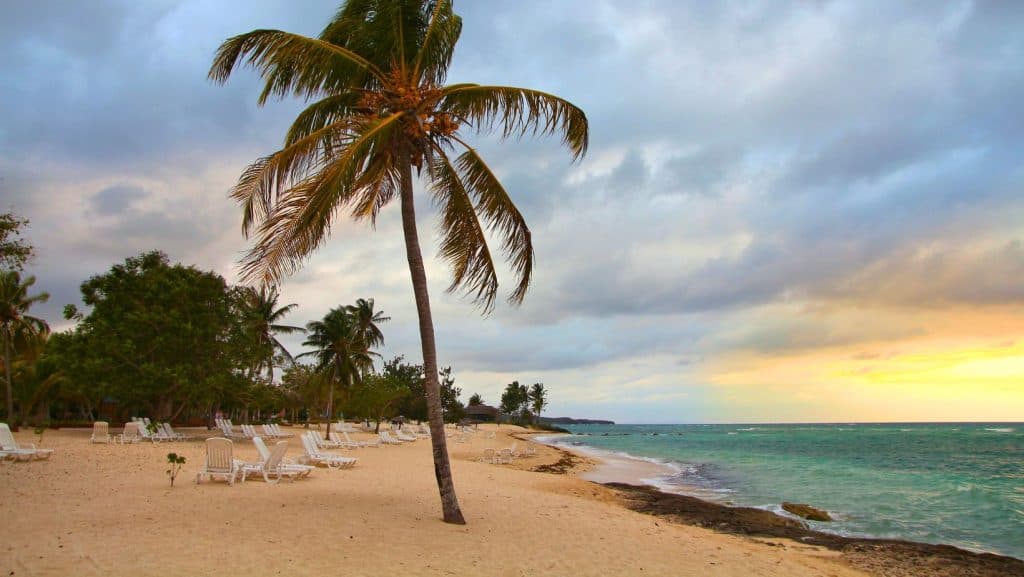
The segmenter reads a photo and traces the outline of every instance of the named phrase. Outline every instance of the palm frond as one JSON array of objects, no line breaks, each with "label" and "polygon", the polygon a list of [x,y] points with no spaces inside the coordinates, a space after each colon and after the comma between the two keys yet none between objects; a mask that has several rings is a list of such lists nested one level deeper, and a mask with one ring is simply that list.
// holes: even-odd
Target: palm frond
[{"label": "palm frond", "polygon": [[285,138],[285,145],[290,146],[314,133],[318,133],[324,128],[344,120],[350,116],[358,104],[360,93],[353,91],[347,91],[340,94],[331,95],[315,102],[302,111],[292,124]]},{"label": "palm frond", "polygon": [[432,10],[427,29],[413,65],[412,78],[419,82],[424,82],[440,86],[445,80],[455,46],[461,34],[462,19],[453,13],[452,0],[437,0]]},{"label": "palm frond", "polygon": [[323,40],[277,30],[260,29],[229,38],[218,49],[208,75],[211,80],[220,83],[226,82],[234,68],[243,62],[258,71],[266,83],[257,102],[262,106],[271,95],[282,99],[290,94],[307,99],[321,95],[337,93],[349,88],[360,88],[353,85],[353,79],[362,77],[364,72],[382,80],[383,74],[378,67],[364,57],[349,49]]},{"label": "palm frond", "polygon": [[274,197],[289,185],[303,178],[321,159],[325,158],[333,146],[333,141],[345,138],[348,132],[355,128],[354,121],[346,118],[321,128],[290,144],[283,149],[271,155],[261,158],[246,168],[236,184],[229,193],[230,197],[239,202],[243,208],[242,231],[247,237],[253,224],[264,220],[268,215],[274,202]]},{"label": "palm frond", "polygon": [[372,122],[362,133],[353,137],[340,152],[330,158],[329,163],[314,170],[311,176],[282,192],[268,209],[259,229],[257,241],[242,261],[241,276],[246,283],[256,280],[267,283],[275,283],[284,275],[294,271],[304,259],[320,245],[329,231],[337,210],[351,203],[358,189],[353,186],[364,168],[371,162],[375,153],[387,151],[394,131],[398,128],[400,113]]},{"label": "palm frond", "polygon": [[420,0],[350,0],[344,4],[320,35],[321,39],[357,52],[382,70],[394,67],[400,70],[411,69],[411,63],[406,59],[415,56],[428,24],[428,19],[433,8],[433,2]]},{"label": "palm frond", "polygon": [[508,301],[513,304],[520,304],[523,300],[531,282],[534,256],[531,233],[524,218],[501,183],[475,149],[467,147],[466,151],[457,158],[456,166],[466,187],[474,198],[476,210],[482,214],[491,232],[496,234],[502,239],[502,250],[511,269],[518,278],[517,286],[508,297]]},{"label": "palm frond", "polygon": [[440,230],[442,235],[440,255],[450,266],[453,280],[447,289],[450,293],[462,287],[486,312],[492,309],[498,287],[498,281],[493,260],[486,242],[484,230],[477,218],[472,199],[457,170],[442,150],[437,149],[429,166],[431,181],[431,191],[438,206],[441,217]]},{"label": "palm frond", "polygon": [[488,86],[462,84],[445,88],[443,99],[439,107],[475,125],[478,130],[492,130],[497,125],[503,136],[534,134],[561,134],[562,141],[572,152],[574,160],[580,159],[586,152],[589,140],[587,119],[582,110],[566,100],[544,92],[516,87]]}]

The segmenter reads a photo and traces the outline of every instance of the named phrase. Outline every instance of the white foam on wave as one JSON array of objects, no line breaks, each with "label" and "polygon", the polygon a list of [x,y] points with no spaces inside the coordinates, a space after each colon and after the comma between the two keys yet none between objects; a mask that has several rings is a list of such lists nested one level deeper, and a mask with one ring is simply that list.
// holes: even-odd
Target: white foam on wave
[{"label": "white foam on wave", "polygon": [[1001,428],[985,428],[986,431],[996,432],[1003,433],[1010,433],[1014,432],[1014,428],[1008,427],[1003,427]]}]

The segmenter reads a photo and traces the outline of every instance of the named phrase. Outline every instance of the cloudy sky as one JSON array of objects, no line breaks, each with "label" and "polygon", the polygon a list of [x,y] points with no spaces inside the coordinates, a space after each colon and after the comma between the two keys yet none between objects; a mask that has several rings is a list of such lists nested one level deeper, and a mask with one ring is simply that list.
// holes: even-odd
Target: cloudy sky
[{"label": "cloudy sky", "polygon": [[[485,318],[465,299],[444,293],[449,274],[437,256],[429,202],[419,197],[441,364],[451,365],[465,398],[474,391],[495,404],[506,382],[544,382],[551,392],[549,414],[609,418],[624,422],[869,421],[882,420],[1019,420],[1024,417],[1024,26],[1024,2],[753,2],[460,0],[455,3],[465,25],[448,80],[524,86],[556,93],[585,109],[591,126],[591,151],[576,165],[554,139],[501,142],[485,134],[474,139],[517,202],[532,228],[537,262],[532,290],[522,308],[499,307]],[[0,25],[0,207],[28,217],[38,256],[30,271],[53,298],[37,311],[59,328],[62,305],[79,301],[78,284],[128,257],[153,248],[236,281],[236,262],[247,246],[240,232],[240,211],[225,195],[247,163],[278,148],[301,103],[289,101],[257,107],[258,77],[246,69],[218,87],[205,79],[215,48],[229,36],[262,27],[316,35],[337,7],[332,1],[6,0]],[[284,303],[298,303],[294,325],[321,317],[330,307],[372,297],[388,316],[385,353],[419,361],[418,335],[396,204],[384,213],[375,232],[360,223],[338,226],[330,243],[282,286]]]}]

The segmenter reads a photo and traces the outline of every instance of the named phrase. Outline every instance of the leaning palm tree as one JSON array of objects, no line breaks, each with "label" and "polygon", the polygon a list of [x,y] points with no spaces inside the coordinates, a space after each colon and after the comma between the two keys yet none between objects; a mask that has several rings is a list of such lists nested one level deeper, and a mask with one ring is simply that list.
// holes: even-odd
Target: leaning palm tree
[{"label": "leaning palm tree", "polygon": [[33,304],[47,301],[50,295],[44,292],[32,296],[28,296],[28,290],[35,282],[35,276],[29,276],[22,282],[19,271],[0,271],[0,337],[3,341],[6,402],[6,418],[12,425],[16,423],[14,411],[12,373],[12,354],[16,338],[19,333],[23,336],[49,330],[46,321],[26,314]]},{"label": "leaning palm tree", "polygon": [[219,48],[208,76],[223,84],[236,67],[246,64],[257,69],[266,82],[257,102],[294,96],[313,102],[295,119],[280,150],[255,162],[245,170],[231,194],[243,207],[243,233],[255,235],[255,244],[242,261],[243,277],[272,284],[295,269],[326,240],[334,221],[346,210],[355,219],[375,222],[381,209],[396,198],[400,201],[403,229],[419,322],[436,477],[446,522],[465,523],[454,490],[443,428],[434,335],[426,278],[415,221],[414,172],[425,180],[441,218],[440,254],[452,268],[450,291],[463,290],[486,311],[492,307],[499,288],[494,259],[485,239],[489,231],[501,239],[503,254],[518,278],[508,298],[513,305],[522,302],[531,281],[533,261],[532,237],[524,219],[489,166],[464,139],[464,129],[479,131],[497,128],[503,137],[558,133],[576,160],[584,155],[589,139],[585,114],[570,102],[540,91],[514,87],[443,83],[461,30],[461,18],[453,13],[451,0],[347,0],[316,39],[276,30],[257,30],[228,39]]},{"label": "leaning palm tree", "polygon": [[281,324],[282,319],[298,305],[294,303],[278,308],[279,295],[276,287],[263,287],[258,290],[252,287],[242,288],[241,307],[246,327],[255,341],[256,361],[252,369],[254,376],[265,372],[272,381],[275,354],[279,354],[291,362],[292,356],[276,337],[277,334],[289,334],[304,332],[304,328]]},{"label": "leaning palm tree", "polygon": [[333,407],[335,384],[340,383],[347,388],[360,381],[362,376],[373,367],[373,357],[378,355],[369,349],[369,344],[360,331],[357,320],[346,306],[333,309],[320,321],[314,321],[307,324],[308,338],[302,345],[315,349],[298,357],[311,356],[317,360],[316,369],[328,377],[328,415],[327,436],[333,419]]}]

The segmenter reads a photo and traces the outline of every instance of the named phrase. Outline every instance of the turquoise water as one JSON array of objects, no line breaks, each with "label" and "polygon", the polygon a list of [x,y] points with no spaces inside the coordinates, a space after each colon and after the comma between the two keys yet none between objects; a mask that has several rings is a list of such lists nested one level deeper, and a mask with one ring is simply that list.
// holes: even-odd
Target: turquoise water
[{"label": "turquoise water", "polygon": [[893,538],[951,545],[1024,558],[1024,423],[998,424],[940,424],[687,425],[580,425],[568,427],[574,435],[557,438],[556,443],[582,445],[604,451],[667,463],[672,469],[655,482],[664,489],[694,494],[732,504],[778,510],[782,501],[804,502],[830,511],[838,520],[833,523],[810,523],[814,528],[846,535]]}]

